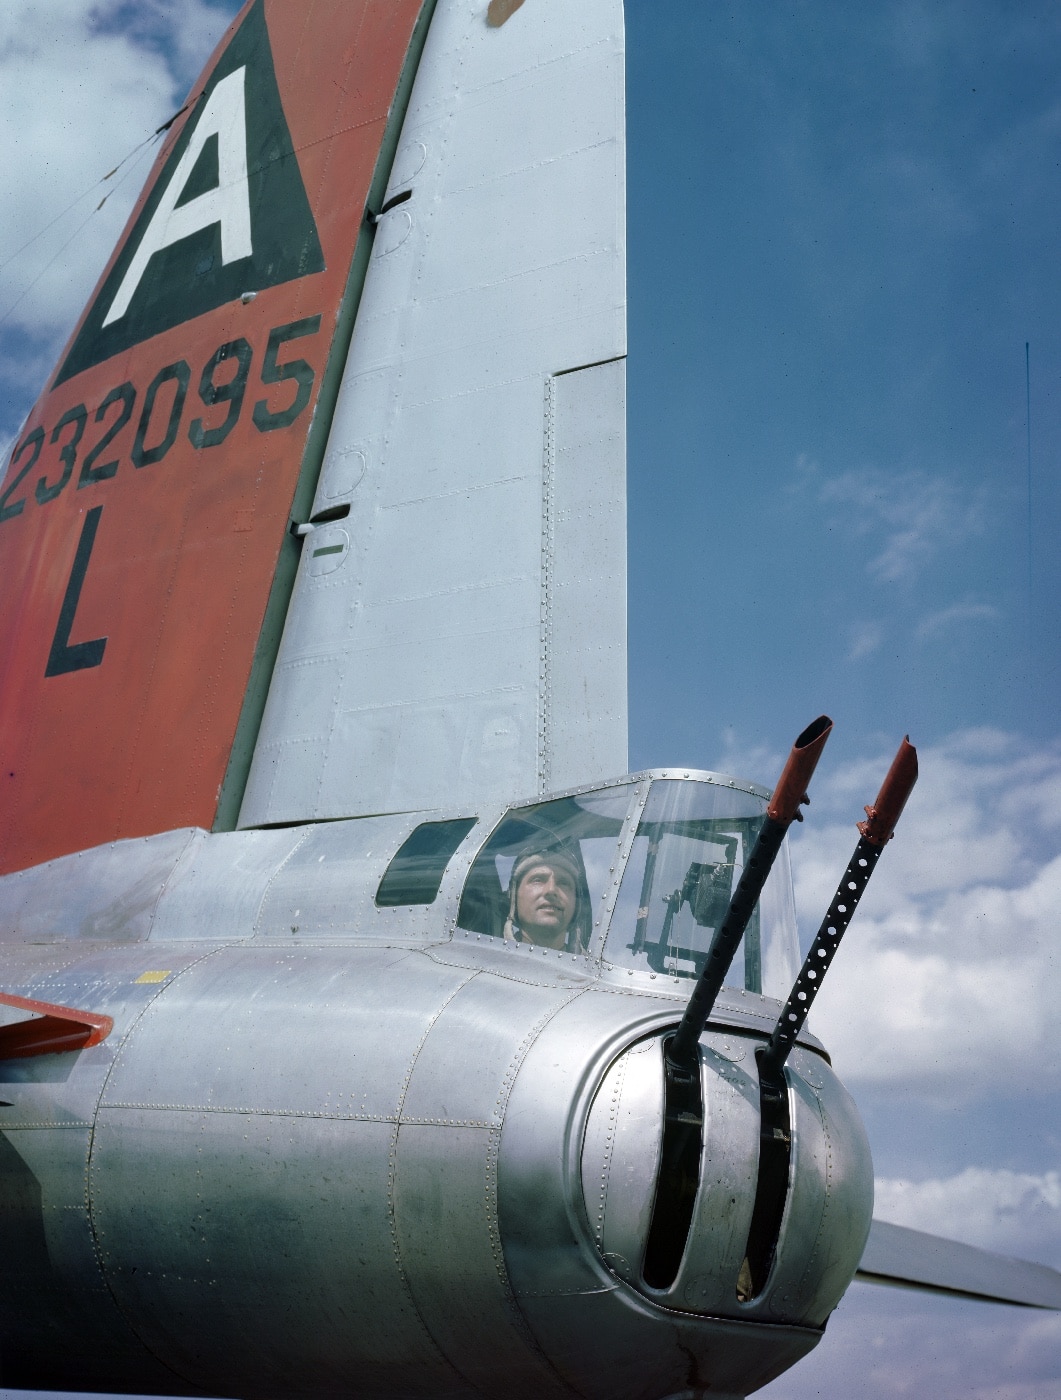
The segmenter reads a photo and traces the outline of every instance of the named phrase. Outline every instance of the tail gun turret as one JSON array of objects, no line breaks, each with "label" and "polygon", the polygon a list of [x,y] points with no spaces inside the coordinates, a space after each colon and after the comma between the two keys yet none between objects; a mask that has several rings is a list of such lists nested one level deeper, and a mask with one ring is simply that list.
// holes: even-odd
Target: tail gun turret
[{"label": "tail gun turret", "polygon": [[704,1112],[699,1057],[699,1040],[789,826],[800,816],[799,806],[808,801],[807,788],[833,723],[823,714],[799,735],[779,779],[757,838],[725,914],[714,935],[708,955],[676,1033],[665,1045],[665,1122],[657,1189],[645,1255],[644,1276],[651,1287],[666,1287],[675,1276],[690,1228],[698,1183],[703,1135]]}]

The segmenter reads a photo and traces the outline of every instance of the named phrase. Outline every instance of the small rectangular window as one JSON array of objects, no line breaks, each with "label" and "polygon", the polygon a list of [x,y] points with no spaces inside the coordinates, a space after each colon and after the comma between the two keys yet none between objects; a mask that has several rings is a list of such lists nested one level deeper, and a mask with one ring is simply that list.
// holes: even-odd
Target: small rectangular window
[{"label": "small rectangular window", "polygon": [[476,816],[446,821],[423,823],[415,828],[392,859],[380,883],[375,900],[377,907],[432,904],[437,896],[445,869],[454,852],[477,821]]}]

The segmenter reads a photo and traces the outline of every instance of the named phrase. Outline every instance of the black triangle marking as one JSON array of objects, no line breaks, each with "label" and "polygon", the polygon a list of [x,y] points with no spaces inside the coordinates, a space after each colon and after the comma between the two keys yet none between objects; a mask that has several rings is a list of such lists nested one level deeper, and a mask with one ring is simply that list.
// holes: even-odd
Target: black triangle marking
[{"label": "black triangle marking", "polygon": [[219,147],[218,138],[216,133],[207,139],[185,184],[174,206],[179,208],[217,186],[220,177],[219,166]]},{"label": "black triangle marking", "polygon": [[[219,60],[191,114],[57,376],[57,384],[153,336],[236,299],[244,292],[256,291],[322,271],[326,265],[280,98],[264,14],[264,0],[257,1]],[[218,84],[243,67],[246,71],[244,80],[249,204],[252,254],[223,264],[220,222],[205,226],[153,253],[123,315],[104,325],[128,270]],[[179,208],[217,185],[217,137],[209,137],[176,199]]]}]

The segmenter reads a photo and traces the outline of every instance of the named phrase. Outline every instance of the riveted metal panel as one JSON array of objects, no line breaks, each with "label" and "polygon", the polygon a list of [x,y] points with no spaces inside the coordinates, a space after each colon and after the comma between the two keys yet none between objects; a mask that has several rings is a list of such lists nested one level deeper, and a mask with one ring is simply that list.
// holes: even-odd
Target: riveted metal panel
[{"label": "riveted metal panel", "polygon": [[700,1182],[687,1247],[673,1285],[663,1293],[662,1300],[678,1309],[733,1316],[739,1315],[736,1294],[737,1278],[745,1255],[755,1193],[750,1188],[758,1173],[760,1121],[759,1082],[752,1042],[719,1037],[721,1053],[714,1048],[716,1037],[709,1033],[701,1046],[701,1073],[705,1114]]},{"label": "riveted metal panel", "polygon": [[[755,1049],[758,1039],[711,1030],[702,1039],[700,1050],[705,1120],[699,1185],[685,1249],[674,1283],[664,1290],[647,1289],[637,1269],[623,1268],[608,1257],[609,1267],[663,1307],[715,1316],[786,1322],[821,1327],[852,1279],[869,1226],[872,1203],[872,1174],[868,1145],[854,1105],[825,1061],[801,1048],[793,1055],[789,1070],[792,1132],[789,1186],[773,1270],[760,1296],[748,1303],[737,1301],[736,1287],[747,1244],[759,1165],[760,1095]],[[592,1218],[598,1189],[587,1173],[587,1163],[630,1150],[616,1135],[609,1142],[603,1123],[605,1108],[589,1119],[583,1158],[583,1179]],[[624,1214],[628,1247],[639,1259],[646,1239],[646,1208],[652,1205],[652,1193],[639,1166],[633,1168],[635,1190]],[[598,1248],[607,1255],[608,1235],[597,1225]],[[615,1167],[609,1162],[602,1184],[609,1190]],[[621,1060],[608,1077],[617,1085]]]},{"label": "riveted metal panel", "polygon": [[398,1135],[395,1195],[395,1228],[402,1265],[423,1321],[443,1352],[457,1359],[464,1378],[491,1393],[549,1397],[569,1396],[534,1342],[508,1287],[497,1220],[497,1129],[402,1123]]},{"label": "riveted metal panel", "polygon": [[[111,1015],[114,1028],[102,1043],[79,1052],[0,1061],[0,1174],[0,1382],[82,1388],[87,1384],[168,1390],[173,1378],[146,1352],[116,1308],[99,1268],[87,1202],[87,1162],[97,1104],[117,1048],[146,1006],[195,955],[181,949],[159,969],[147,944],[98,948],[77,945],[11,948],[5,956],[4,988],[16,994]],[[4,1021],[26,1014],[4,1007]]]},{"label": "riveted metal panel", "polygon": [[512,1088],[503,1131],[500,1163],[501,1219],[506,1261],[516,1296],[553,1296],[559,1298],[618,1286],[593,1245],[592,1228],[582,1191],[580,1161],[585,1121],[593,1098],[608,1067],[624,1050],[674,1016],[672,1010],[655,1006],[647,999],[611,996],[592,989],[556,1015],[531,1047]]},{"label": "riveted metal panel", "polygon": [[[625,715],[611,702],[593,717],[611,736],[586,745],[580,614],[595,614],[591,700],[603,675],[625,694],[625,623],[618,591],[600,608],[598,582],[625,578],[625,529],[604,504],[622,471],[622,415],[603,433],[565,409],[573,458],[585,459],[583,486],[600,494],[595,512],[570,511],[554,540],[548,518],[551,472],[567,477],[542,399],[554,375],[625,355],[625,279],[622,10],[619,0],[536,0],[499,28],[488,27],[480,0],[452,0],[436,10],[411,98],[387,196],[411,190],[411,198],[381,216],[314,509],[348,503],[349,555],[333,573],[317,574],[305,546],[240,819],[243,825],[461,804],[543,789],[549,734],[567,737],[559,771],[588,779],[625,766]],[[570,559],[553,637],[549,591],[559,549]],[[617,406],[612,393],[590,395],[602,413]],[[551,661],[557,685],[544,730]],[[331,711],[322,719],[312,695],[325,696]]]},{"label": "riveted metal panel", "polygon": [[179,1376],[210,1391],[245,1395],[347,1390],[354,1375],[361,1395],[465,1393],[427,1335],[408,1294],[398,1259],[387,1205],[393,1164],[393,1124],[320,1117],[107,1107],[101,1111],[91,1163],[92,1206],[107,1282],[136,1330]]},{"label": "riveted metal panel", "polygon": [[[120,1045],[148,1006],[164,992],[168,984],[202,955],[190,948],[167,949],[164,960],[159,959],[158,950],[144,943],[131,946],[29,946],[11,950],[4,958],[4,990],[24,997],[110,1016],[114,1026],[102,1042],[80,1052],[20,1060],[0,1060],[0,1083],[20,1087],[0,1096],[14,1100],[14,1107],[4,1113],[20,1115],[16,1121],[38,1121],[61,1126],[68,1122],[89,1122]],[[27,1014],[8,1007],[1,1013],[5,1021],[21,1019]]]},{"label": "riveted metal panel", "polygon": [[195,836],[194,827],[143,838],[115,842],[0,877],[0,942],[47,942],[76,939],[134,942],[148,938],[159,897]]},{"label": "riveted metal panel", "polygon": [[411,1300],[392,1224],[398,1124],[411,1072],[435,1019],[470,974],[398,949],[353,947],[288,950],[249,946],[222,948],[172,983],[142,1018],[115,1065],[97,1118],[90,1177],[92,1210],[109,1284],[139,1333],[181,1375],[209,1389],[261,1393],[340,1386],[340,1378],[356,1372],[362,1394],[471,1394],[431,1340]]},{"label": "riveted metal panel", "polygon": [[623,359],[555,377],[547,385],[547,412],[553,417],[547,439],[548,536],[551,558],[544,580],[547,619],[544,653],[544,788],[556,788],[627,771],[626,596],[626,474],[625,465],[626,365]]},{"label": "riveted metal panel", "polygon": [[[8,1110],[0,1110],[0,1379],[0,1383],[35,1388],[46,1386],[82,1389],[88,1385],[169,1388],[173,1377],[149,1354],[116,1307],[98,1263],[87,1207],[87,1164],[90,1139],[88,1125],[12,1127]],[[0,1095],[12,1097],[5,1084]]]},{"label": "riveted metal panel", "polygon": [[373,897],[389,861],[423,814],[408,814],[289,829],[212,834],[193,829],[113,843],[0,878],[0,941],[7,943],[185,941],[218,943],[260,935],[266,937],[369,935],[387,937],[441,932],[451,911],[439,905],[378,910]]},{"label": "riveted metal panel", "polygon": [[303,830],[289,829],[240,833],[197,833],[162,891],[152,920],[150,937],[153,941],[188,940],[216,942],[246,938],[254,931],[263,897],[276,873],[305,838]]},{"label": "riveted metal panel", "polygon": [[224,947],[175,980],[147,1011],[118,1056],[103,1099],[106,1105],[160,1106],[210,1110],[321,1114],[356,1118],[394,1120],[420,1043],[446,1001],[470,974],[462,970],[441,967],[405,950],[381,948],[283,950],[272,948]]},{"label": "riveted metal panel", "polygon": [[[15,1247],[8,1233],[3,1252],[4,1265],[0,1277],[7,1305],[13,1304],[24,1286],[40,1283],[45,1275],[53,1290],[60,1280],[66,1281],[78,1298],[106,1293],[96,1254],[87,1210],[87,1177],[90,1137],[88,1126],[71,1124],[60,1128],[38,1126],[14,1127],[5,1122],[3,1127],[5,1225],[11,1226],[10,1210],[15,1192],[28,1189],[39,1195],[41,1252]],[[98,1303],[91,1309],[97,1316],[101,1313]]]},{"label": "riveted metal panel", "polygon": [[633,1043],[656,1038],[670,1018],[651,998],[611,996],[593,990],[560,1012],[541,1032],[516,1079],[503,1127],[499,1172],[502,1238],[509,1275],[520,1307],[541,1347],[570,1385],[590,1400],[637,1400],[698,1387],[722,1394],[742,1394],[749,1377],[755,1386],[765,1384],[815,1345],[821,1334],[811,1329],[764,1325],[679,1312],[641,1294],[606,1267],[595,1245],[593,1221],[583,1197],[581,1164],[592,1103],[613,1064]]},{"label": "riveted metal panel", "polygon": [[302,838],[283,865],[277,867],[262,895],[253,930],[260,936],[290,938],[293,934],[305,939],[353,934],[381,938],[429,937],[437,939],[448,935],[448,921],[456,912],[456,893],[448,882],[431,904],[377,908],[374,898],[386,869],[409,833],[425,819],[424,814],[404,814],[316,825],[302,829]]},{"label": "riveted metal panel", "polygon": [[[461,986],[434,1023],[411,1075],[402,1117],[500,1127],[511,1087],[523,1059],[543,1027],[573,997],[581,994],[583,987],[540,987],[483,973]],[[460,1074],[454,1074],[454,1066],[460,1065]]]},{"label": "riveted metal panel", "polygon": [[662,1041],[654,1037],[638,1043],[612,1065],[598,1090],[587,1124],[581,1157],[582,1184],[595,1240],[608,1268],[624,1279],[637,1285],[649,1228],[659,1166],[664,1114]]},{"label": "riveted metal panel", "polygon": [[782,1222],[775,1265],[756,1311],[762,1314],[822,1327],[846,1290],[857,1269],[870,1230],[873,1201],[872,1156],[862,1123],[851,1097],[827,1065],[806,1051],[796,1050],[787,1066],[793,1139],[789,1197]]},{"label": "riveted metal panel", "polygon": [[414,1066],[404,1100],[398,1150],[396,1215],[404,1263],[420,1310],[433,1335],[450,1356],[461,1357],[461,1370],[478,1385],[503,1386],[514,1394],[541,1396],[566,1394],[533,1339],[512,1294],[503,1255],[497,1203],[497,1159],[501,1127],[512,1087],[526,1054],[557,1013],[585,990],[584,985],[545,986],[482,972],[458,990],[434,1023]]},{"label": "riveted metal panel", "polygon": [[714,1317],[704,1318],[654,1308],[622,1284],[616,1291],[576,1295],[566,1299],[523,1298],[520,1303],[536,1335],[548,1339],[549,1354],[557,1369],[584,1400],[650,1400],[654,1397],[708,1394],[738,1400],[765,1385],[812,1350],[823,1335],[815,1329],[751,1323]]}]

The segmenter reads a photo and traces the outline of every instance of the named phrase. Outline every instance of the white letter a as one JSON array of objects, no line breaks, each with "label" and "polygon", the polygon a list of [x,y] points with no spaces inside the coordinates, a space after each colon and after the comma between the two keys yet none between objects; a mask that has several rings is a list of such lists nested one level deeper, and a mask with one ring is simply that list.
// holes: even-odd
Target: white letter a
[{"label": "white letter a", "polygon": [[[228,75],[215,87],[186,148],[140,242],[102,325],[106,326],[121,318],[126,312],[153,254],[203,229],[220,224],[222,264],[226,264],[253,254],[248,182],[245,101],[245,66]],[[208,139],[215,134],[218,139],[219,184],[177,208],[176,205]]]}]

